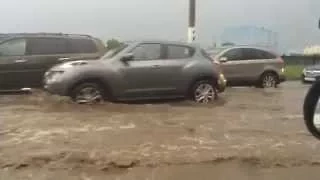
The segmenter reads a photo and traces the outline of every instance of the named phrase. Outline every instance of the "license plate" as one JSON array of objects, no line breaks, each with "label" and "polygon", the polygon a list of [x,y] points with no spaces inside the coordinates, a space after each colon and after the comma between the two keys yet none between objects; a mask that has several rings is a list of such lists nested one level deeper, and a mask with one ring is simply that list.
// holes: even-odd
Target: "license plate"
[{"label": "license plate", "polygon": [[309,77],[305,77],[304,80],[309,81],[315,81],[316,79],[317,78]]}]

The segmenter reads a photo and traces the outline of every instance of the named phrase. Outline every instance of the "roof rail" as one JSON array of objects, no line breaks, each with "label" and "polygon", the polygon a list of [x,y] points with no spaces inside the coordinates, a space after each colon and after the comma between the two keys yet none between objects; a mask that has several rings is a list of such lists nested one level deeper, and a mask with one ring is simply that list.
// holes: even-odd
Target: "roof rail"
[{"label": "roof rail", "polygon": [[91,38],[92,36],[85,34],[74,34],[58,33],[52,33],[40,32],[38,33],[0,33],[0,36],[17,36],[21,35],[19,36],[28,35],[50,35],[65,36],[82,36],[89,37]]}]

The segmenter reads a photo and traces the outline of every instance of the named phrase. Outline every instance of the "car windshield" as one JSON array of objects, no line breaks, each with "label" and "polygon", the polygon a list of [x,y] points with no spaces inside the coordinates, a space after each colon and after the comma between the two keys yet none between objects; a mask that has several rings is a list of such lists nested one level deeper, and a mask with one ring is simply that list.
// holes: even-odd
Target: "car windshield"
[{"label": "car windshield", "polygon": [[118,54],[123,50],[128,47],[128,44],[121,44],[120,46],[112,49],[108,50],[104,56],[103,55],[102,59],[110,59],[114,57]]}]

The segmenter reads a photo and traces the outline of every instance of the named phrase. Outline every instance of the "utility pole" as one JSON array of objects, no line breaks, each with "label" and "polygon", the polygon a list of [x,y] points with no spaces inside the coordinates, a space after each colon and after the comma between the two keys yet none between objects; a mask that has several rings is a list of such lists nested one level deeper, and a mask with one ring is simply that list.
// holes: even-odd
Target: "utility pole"
[{"label": "utility pole", "polygon": [[196,31],[195,27],[196,21],[196,0],[189,0],[189,19],[188,36],[188,43],[191,43],[196,40]]}]

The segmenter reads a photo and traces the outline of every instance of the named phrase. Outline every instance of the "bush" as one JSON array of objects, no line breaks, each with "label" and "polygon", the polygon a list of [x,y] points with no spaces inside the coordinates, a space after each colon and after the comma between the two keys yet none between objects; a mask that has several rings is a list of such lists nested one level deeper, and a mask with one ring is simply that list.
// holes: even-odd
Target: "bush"
[{"label": "bush", "polygon": [[304,68],[304,66],[300,65],[288,65],[287,67],[286,65],[285,71],[285,75],[288,81],[289,80],[299,80],[301,77],[302,72]]}]

